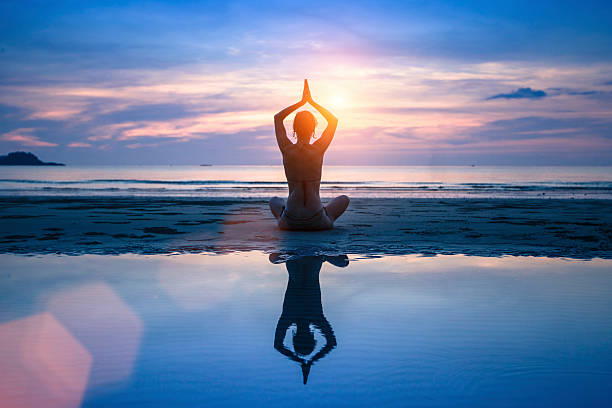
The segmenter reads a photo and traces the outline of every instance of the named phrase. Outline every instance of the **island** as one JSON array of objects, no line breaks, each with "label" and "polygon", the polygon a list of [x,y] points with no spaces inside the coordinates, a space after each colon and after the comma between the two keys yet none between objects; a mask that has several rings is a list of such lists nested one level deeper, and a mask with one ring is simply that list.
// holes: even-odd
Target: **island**
[{"label": "island", "polygon": [[17,165],[24,166],[22,165],[33,166],[65,166],[65,164],[53,162],[43,162],[36,156],[32,153],[28,152],[23,152],[19,151],[17,152],[12,152],[6,155],[0,156],[0,165]]}]

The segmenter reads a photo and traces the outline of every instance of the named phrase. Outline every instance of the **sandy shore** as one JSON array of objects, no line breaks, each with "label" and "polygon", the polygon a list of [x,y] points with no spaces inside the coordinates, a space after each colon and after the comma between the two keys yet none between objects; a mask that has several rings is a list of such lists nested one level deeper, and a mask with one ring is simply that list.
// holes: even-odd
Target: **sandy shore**
[{"label": "sandy shore", "polygon": [[265,200],[255,199],[130,198],[3,198],[0,205],[0,253],[114,254],[127,253],[147,254],[185,252],[220,253],[255,250],[289,253],[350,253],[368,256],[419,253],[426,254],[462,254],[486,256],[521,255],[579,258],[612,258],[612,204],[611,200],[480,199],[354,199],[347,212],[337,221],[335,230],[320,232],[287,232],[278,230]]}]

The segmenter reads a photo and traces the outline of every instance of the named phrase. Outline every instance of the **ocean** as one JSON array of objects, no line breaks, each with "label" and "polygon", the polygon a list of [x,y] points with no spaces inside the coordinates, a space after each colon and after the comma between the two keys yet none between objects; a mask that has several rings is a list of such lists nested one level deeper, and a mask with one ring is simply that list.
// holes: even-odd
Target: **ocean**
[{"label": "ocean", "polygon": [[[324,166],[321,187],[321,196],[327,198],[344,193],[353,198],[517,198],[612,199],[612,167],[474,166]],[[171,197],[221,197],[254,198],[288,194],[282,166],[88,166],[38,167],[6,166],[0,168],[0,196],[110,196]]]}]

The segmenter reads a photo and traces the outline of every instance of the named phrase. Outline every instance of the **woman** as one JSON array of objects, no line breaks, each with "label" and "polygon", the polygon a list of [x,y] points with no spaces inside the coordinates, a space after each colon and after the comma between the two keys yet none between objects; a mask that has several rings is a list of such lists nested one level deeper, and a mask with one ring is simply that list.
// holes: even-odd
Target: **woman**
[{"label": "woman", "polygon": [[[277,142],[283,157],[283,162],[289,190],[289,195],[286,201],[278,197],[272,198],[269,203],[272,213],[278,221],[279,228],[287,230],[320,230],[331,229],[335,220],[345,211],[349,203],[349,198],[345,195],[334,198],[326,207],[322,205],[319,194],[323,157],[334,136],[337,125],[337,119],[327,110],[312,100],[307,80],[305,80],[303,94],[301,101],[284,109],[275,115],[274,119]],[[314,115],[307,111],[301,111],[296,114],[293,125],[294,135],[297,135],[297,143],[292,143],[287,136],[283,121],[285,117],[309,102],[327,120],[327,126],[318,140],[311,144],[310,141],[314,134],[316,123]]]}]

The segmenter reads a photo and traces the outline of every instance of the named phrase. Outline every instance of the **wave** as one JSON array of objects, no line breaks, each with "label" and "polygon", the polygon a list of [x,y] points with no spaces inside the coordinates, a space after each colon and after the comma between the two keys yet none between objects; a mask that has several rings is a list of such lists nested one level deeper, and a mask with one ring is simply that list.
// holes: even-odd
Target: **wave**
[{"label": "wave", "polygon": [[[181,185],[207,185],[230,184],[264,185],[279,184],[285,184],[285,181],[251,181],[229,180],[154,180],[132,179],[104,179],[82,180],[41,180],[19,179],[0,179],[0,182],[9,183],[38,184],[99,184],[117,183],[144,184],[158,184]],[[322,181],[321,184],[337,184],[341,185],[348,184],[366,184],[370,182],[327,181]]]},{"label": "wave", "polygon": [[[561,181],[543,182],[518,183],[446,183],[442,182],[382,181],[327,181],[323,180],[320,185],[329,186],[362,186],[366,188],[458,188],[485,189],[570,189],[583,188],[612,189],[612,181],[559,182]],[[195,186],[202,185],[251,185],[255,186],[276,185],[286,185],[286,181],[226,180],[166,180],[144,179],[103,179],[81,180],[44,180],[22,179],[0,179],[0,183],[34,184],[45,185],[129,184],[179,185]]]},{"label": "wave", "polygon": [[[11,179],[0,179],[0,196],[18,195],[73,196],[161,196],[262,197],[287,194],[287,185],[285,181],[266,180],[175,180],[108,178],[73,180]],[[396,198],[407,197],[417,198],[422,197],[464,197],[495,198],[499,197],[516,198],[528,197],[547,198],[595,198],[612,199],[612,181],[583,181],[509,182],[505,183],[493,182],[457,182],[453,183],[434,181],[358,181],[337,180],[321,182],[321,196],[326,197],[341,194],[348,194],[353,197],[392,197]]]}]

